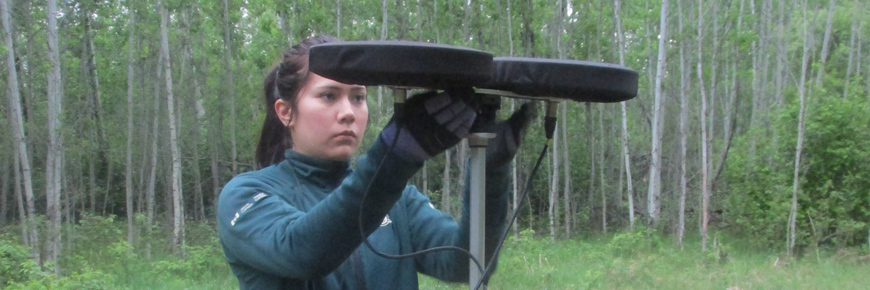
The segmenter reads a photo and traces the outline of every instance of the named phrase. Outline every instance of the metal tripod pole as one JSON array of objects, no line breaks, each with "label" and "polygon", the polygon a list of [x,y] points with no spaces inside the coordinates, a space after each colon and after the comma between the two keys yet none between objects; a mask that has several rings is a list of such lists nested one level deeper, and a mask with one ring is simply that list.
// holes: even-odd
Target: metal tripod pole
[{"label": "metal tripod pole", "polygon": [[[485,249],[485,192],[486,148],[488,140],[494,138],[496,134],[490,133],[473,133],[468,138],[469,146],[471,150],[470,161],[470,183],[469,187],[470,191],[470,239],[469,250],[472,255],[486,268]],[[469,258],[469,286],[471,290],[473,289],[483,275],[475,264]]]}]

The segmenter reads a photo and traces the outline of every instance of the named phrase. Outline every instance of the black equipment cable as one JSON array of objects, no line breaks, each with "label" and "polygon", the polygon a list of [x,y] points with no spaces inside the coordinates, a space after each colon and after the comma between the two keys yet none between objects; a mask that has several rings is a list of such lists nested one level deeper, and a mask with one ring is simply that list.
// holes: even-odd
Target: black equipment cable
[{"label": "black equipment cable", "polygon": [[[552,141],[556,125],[556,119],[549,109],[545,119],[545,135],[547,139],[526,184],[519,202],[503,233],[498,245],[494,251],[490,260],[485,269],[475,257],[467,250],[459,247],[451,246],[443,246],[426,249],[406,254],[394,255],[381,252],[374,248],[369,242],[365,233],[363,221],[363,211],[366,198],[368,195],[372,182],[369,182],[364,192],[360,206],[359,215],[359,224],[360,234],[365,245],[376,255],[385,258],[394,260],[408,258],[439,251],[452,250],[463,253],[468,256],[482,274],[474,289],[478,289],[480,286],[488,283],[489,276],[492,270],[493,263],[498,256],[511,226],[517,217],[519,212],[520,206],[526,198],[531,187],[531,182],[536,175],[542,161]],[[397,132],[390,143],[386,153],[379,163],[371,179],[374,180],[380,172],[381,168],[390,152],[392,151],[397,141],[402,129],[401,124],[397,122]],[[397,102],[394,106],[394,113],[402,111],[402,104]]]}]

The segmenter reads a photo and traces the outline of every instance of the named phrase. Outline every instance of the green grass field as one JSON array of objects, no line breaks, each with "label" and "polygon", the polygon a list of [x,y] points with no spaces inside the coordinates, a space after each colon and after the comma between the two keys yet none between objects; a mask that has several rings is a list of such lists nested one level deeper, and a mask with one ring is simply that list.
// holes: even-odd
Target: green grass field
[{"label": "green grass field", "polygon": [[[641,231],[623,233],[592,239],[576,239],[553,242],[526,231],[519,239],[511,238],[507,243],[496,274],[492,279],[488,289],[868,289],[870,285],[870,256],[867,249],[832,249],[812,250],[795,260],[786,258],[778,252],[752,249],[740,241],[718,238],[716,247],[702,253],[697,239],[687,239],[684,249],[680,250],[669,236],[664,238]],[[116,240],[113,229],[81,244],[61,261],[64,272],[60,278],[41,272],[28,257],[26,249],[16,244],[10,234],[0,236],[0,288],[23,289],[236,289],[238,284],[224,260],[217,240],[206,225],[188,234],[192,242],[188,242],[186,259],[175,258],[167,253],[157,251],[157,245],[165,245],[165,241],[156,240],[151,260],[136,252],[125,242]],[[466,285],[445,283],[420,275],[421,289],[469,289]],[[99,223],[92,224],[94,229],[111,228],[108,221],[101,227]]]},{"label": "green grass field", "polygon": [[[508,247],[501,260],[497,274],[493,277],[488,289],[866,289],[870,288],[870,261],[866,250],[858,251],[820,252],[818,258],[814,253],[794,261],[781,257],[778,253],[752,250],[740,246],[739,242],[725,242],[717,245],[717,249],[702,253],[698,240],[689,240],[682,251],[670,240],[665,241],[633,233],[625,233],[610,237],[594,240],[575,240],[551,242],[540,239],[525,239]],[[421,289],[468,289],[466,285],[451,285],[421,275]]]}]

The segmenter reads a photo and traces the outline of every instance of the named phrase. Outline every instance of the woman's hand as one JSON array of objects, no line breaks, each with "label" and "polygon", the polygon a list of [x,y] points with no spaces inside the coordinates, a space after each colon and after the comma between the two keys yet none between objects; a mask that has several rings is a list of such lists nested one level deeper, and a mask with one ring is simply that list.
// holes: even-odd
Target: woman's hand
[{"label": "woman's hand", "polygon": [[410,161],[423,162],[458,143],[469,131],[476,116],[474,109],[464,102],[473,96],[474,92],[472,88],[464,88],[437,93],[432,91],[415,95],[408,100],[400,116],[394,116],[388,125],[381,131],[380,137],[388,146],[392,145],[395,153]]},{"label": "woman's hand", "polygon": [[518,148],[522,145],[525,135],[530,123],[536,116],[536,102],[529,102],[522,105],[518,110],[513,113],[509,119],[496,123],[482,126],[482,131],[486,132],[495,133],[496,137],[488,142],[486,153],[486,161],[488,169],[500,168],[509,164],[517,153]]}]

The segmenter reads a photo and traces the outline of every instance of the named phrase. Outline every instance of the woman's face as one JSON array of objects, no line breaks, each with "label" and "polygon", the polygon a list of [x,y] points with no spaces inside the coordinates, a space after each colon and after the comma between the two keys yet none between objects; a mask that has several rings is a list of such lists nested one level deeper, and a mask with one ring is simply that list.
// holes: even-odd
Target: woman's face
[{"label": "woman's face", "polygon": [[[288,119],[293,142],[292,150],[308,156],[337,161],[347,161],[358,148],[363,137],[367,125],[368,111],[366,100],[366,88],[362,86],[345,84],[311,73],[306,83],[300,90],[297,101],[297,110],[291,120],[288,105],[282,120]],[[281,108],[276,104],[277,115],[282,116]]]}]

